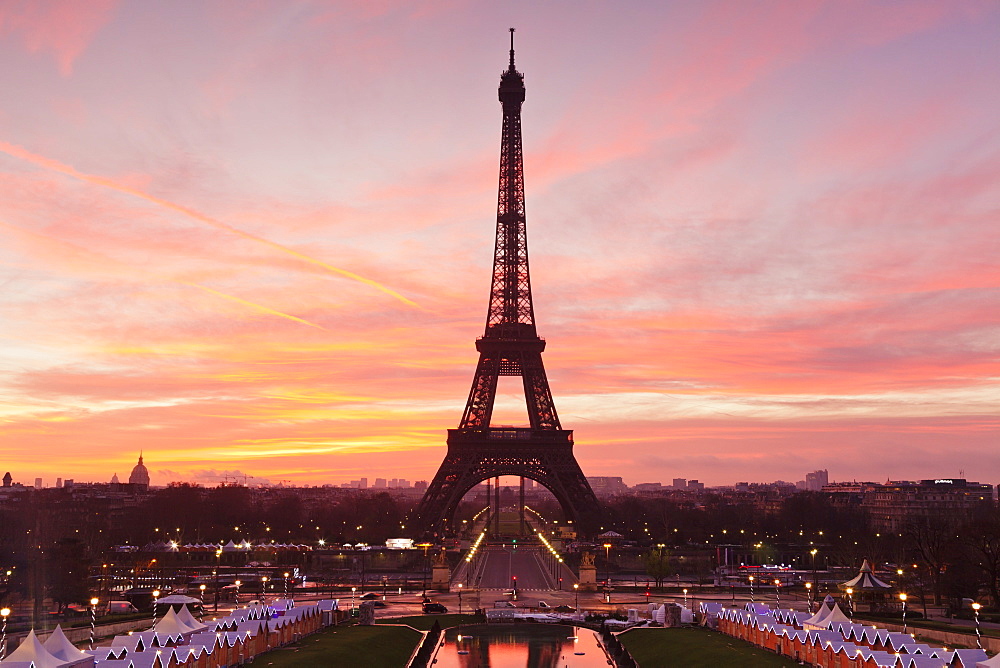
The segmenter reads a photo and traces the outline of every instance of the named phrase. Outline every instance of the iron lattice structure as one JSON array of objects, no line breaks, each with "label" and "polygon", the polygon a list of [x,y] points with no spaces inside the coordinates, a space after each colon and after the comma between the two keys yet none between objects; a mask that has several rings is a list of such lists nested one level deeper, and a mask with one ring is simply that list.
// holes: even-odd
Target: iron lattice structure
[{"label": "iron lattice structure", "polygon": [[[546,342],[537,335],[530,285],[527,244],[520,108],[525,98],[523,75],[515,69],[512,28],[509,68],[501,74],[499,93],[503,116],[496,235],[490,300],[484,335],[475,342],[480,355],[468,400],[458,429],[448,430],[448,452],[417,510],[417,520],[426,531],[445,530],[463,496],[475,485],[497,476],[518,476],[535,480],[554,494],[567,516],[585,530],[598,509],[598,502],[573,453],[573,432],[561,428],[541,357]],[[492,427],[491,422],[499,376],[521,376],[529,421],[528,428]]]}]

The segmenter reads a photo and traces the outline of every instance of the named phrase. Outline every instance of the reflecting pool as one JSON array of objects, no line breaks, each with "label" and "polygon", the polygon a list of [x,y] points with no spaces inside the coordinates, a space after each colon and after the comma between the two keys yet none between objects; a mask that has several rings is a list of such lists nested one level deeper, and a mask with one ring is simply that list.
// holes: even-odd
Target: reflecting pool
[{"label": "reflecting pool", "polygon": [[550,624],[490,624],[466,626],[450,629],[445,632],[445,642],[438,652],[435,668],[476,668],[489,666],[495,668],[597,668],[607,668],[608,662],[603,650],[598,644],[597,635],[589,629]]}]

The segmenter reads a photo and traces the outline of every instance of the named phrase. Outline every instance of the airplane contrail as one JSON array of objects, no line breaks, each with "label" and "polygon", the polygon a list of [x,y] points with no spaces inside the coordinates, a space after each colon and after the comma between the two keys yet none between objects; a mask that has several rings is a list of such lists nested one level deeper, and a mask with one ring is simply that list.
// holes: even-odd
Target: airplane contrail
[{"label": "airplane contrail", "polygon": [[[229,300],[262,312],[326,331],[324,327],[311,321],[279,311],[275,309],[216,290],[200,284],[166,277],[147,270],[138,270],[155,277],[159,280],[163,280],[198,289],[223,299]],[[23,229],[0,221],[0,226],[21,235],[56,244],[100,262],[102,266],[115,266],[130,273],[136,272],[138,268],[134,266],[69,242],[64,241],[51,236]]]},{"label": "airplane contrail", "polygon": [[418,304],[395,291],[373,280],[347,270],[342,269],[280,244],[244,231],[190,208],[154,196],[137,189],[128,187],[106,178],[83,173],[56,160],[35,154],[19,146],[0,140],[0,152],[84,182],[103,187],[136,197],[156,205],[182,214],[193,219],[281,251],[303,261],[323,268],[328,271],[372,287],[412,307],[421,308]]}]

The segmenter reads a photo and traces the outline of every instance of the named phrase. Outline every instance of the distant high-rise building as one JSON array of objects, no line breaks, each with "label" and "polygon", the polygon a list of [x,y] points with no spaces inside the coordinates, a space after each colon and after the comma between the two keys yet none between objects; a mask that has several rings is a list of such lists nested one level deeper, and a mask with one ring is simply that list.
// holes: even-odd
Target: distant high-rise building
[{"label": "distant high-rise building", "polygon": [[687,489],[693,491],[702,491],[705,487],[704,483],[702,483],[695,479],[687,480]]},{"label": "distant high-rise building", "polygon": [[672,487],[675,489],[687,489],[687,480],[683,478],[675,478],[672,482]]},{"label": "distant high-rise building", "polygon": [[62,488],[63,485],[62,480],[61,478],[57,478],[56,481],[56,488]]},{"label": "distant high-rise building", "polygon": [[424,480],[414,482],[414,489],[422,492],[427,490],[428,485],[428,481]]},{"label": "distant high-rise building", "polygon": [[149,488],[150,480],[148,471],[143,462],[143,456],[140,454],[137,465],[133,469],[129,478],[129,484],[135,485],[144,490]]},{"label": "distant high-rise building", "polygon": [[387,486],[387,480],[383,478],[376,478],[373,488],[378,489],[385,489]]},{"label": "distant high-rise building", "polygon": [[591,477],[589,475],[586,479],[594,493],[599,496],[608,496],[626,492],[628,488],[623,481],[622,477],[600,476]]},{"label": "distant high-rise building", "polygon": [[38,477],[40,478],[35,478],[34,487],[36,489],[41,489],[43,485],[42,482],[42,478]]},{"label": "distant high-rise building", "polygon": [[359,487],[362,489],[367,489],[368,485],[368,480],[366,477],[362,477],[359,482]]},{"label": "distant high-rise building", "polygon": [[825,470],[817,470],[806,474],[805,485],[805,489],[811,491],[821,491],[823,487],[829,484],[828,471],[824,469]]}]

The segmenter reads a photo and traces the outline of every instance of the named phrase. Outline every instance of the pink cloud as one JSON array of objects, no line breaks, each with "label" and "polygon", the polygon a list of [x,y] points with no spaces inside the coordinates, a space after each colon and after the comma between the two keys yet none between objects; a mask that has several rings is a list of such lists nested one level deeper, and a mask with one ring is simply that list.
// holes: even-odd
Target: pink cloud
[{"label": "pink cloud", "polygon": [[111,19],[117,0],[89,0],[85,2],[61,2],[57,0],[15,0],[0,5],[0,33],[19,34],[29,52],[48,52],[55,58],[60,72],[63,76],[71,76],[75,62],[86,50],[102,27]]}]

